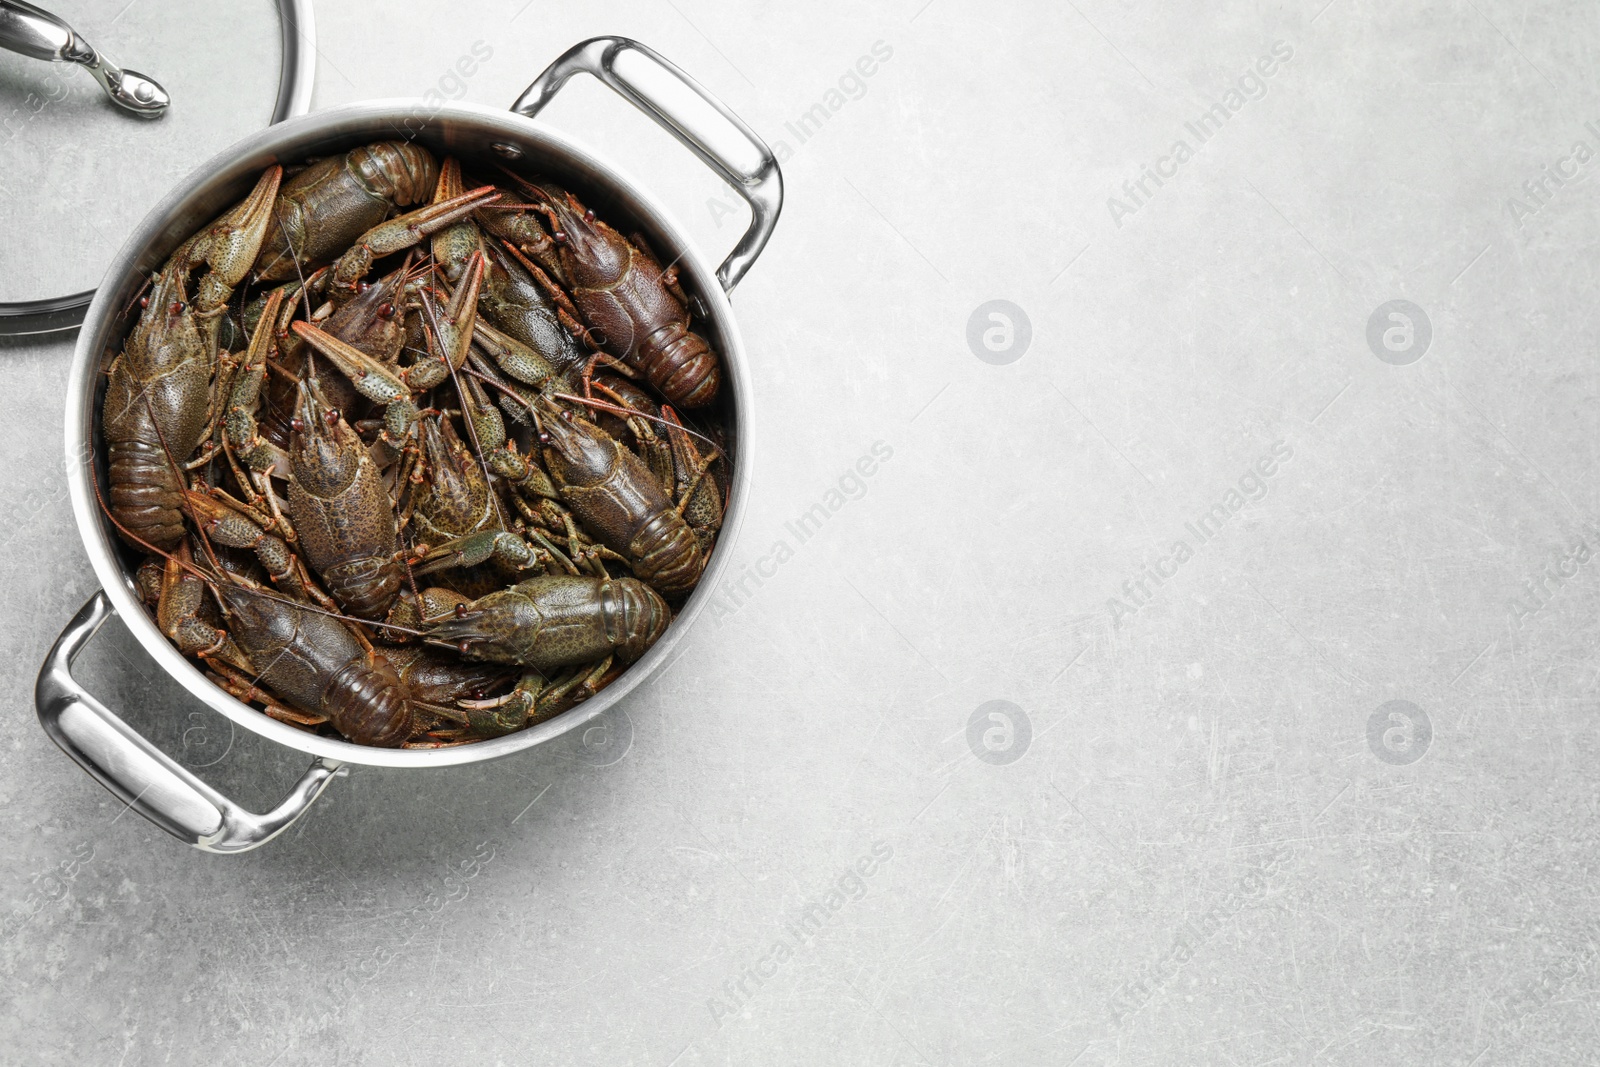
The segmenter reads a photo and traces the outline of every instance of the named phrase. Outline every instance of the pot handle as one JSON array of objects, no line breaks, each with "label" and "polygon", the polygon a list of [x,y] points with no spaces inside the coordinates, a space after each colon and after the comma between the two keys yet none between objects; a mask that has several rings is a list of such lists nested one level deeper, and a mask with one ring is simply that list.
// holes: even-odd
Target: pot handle
[{"label": "pot handle", "polygon": [[742,120],[679,67],[641,43],[622,37],[595,37],[573,47],[548,67],[512,105],[512,111],[535,118],[575,73],[587,72],[606,84],[672,134],[743,196],[752,209],[752,220],[744,235],[716,272],[724,291],[731,293],[764,248],[780,214],[783,199],[782,178],[778,162],[765,142]]},{"label": "pot handle", "polygon": [[280,805],[266,815],[249,812],[207,785],[147,741],[82,688],[70,673],[74,659],[115,610],[102,589],[91,598],[64,629],[44,661],[36,685],[36,709],[42,725],[54,742],[100,783],[137,812],[172,835],[206,852],[239,853],[261,846],[290,826],[318,797],[335,776],[344,776],[349,768],[327,758],[317,758]]}]

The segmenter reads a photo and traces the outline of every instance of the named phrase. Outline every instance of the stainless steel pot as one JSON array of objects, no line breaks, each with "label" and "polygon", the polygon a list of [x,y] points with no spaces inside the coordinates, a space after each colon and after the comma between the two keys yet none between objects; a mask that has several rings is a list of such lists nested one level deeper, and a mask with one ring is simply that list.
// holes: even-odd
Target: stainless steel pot
[{"label": "stainless steel pot", "polygon": [[[506,112],[459,103],[430,108],[411,100],[374,101],[335,108],[273,126],[239,143],[204,165],[151,212],[113,261],[79,335],[68,386],[65,437],[69,489],[80,534],[103,588],[76,614],[46,657],[36,684],[36,706],[42,725],[59,747],[129,806],[178,838],[208,852],[233,853],[255,848],[290,826],[349,764],[423,769],[498,758],[531,748],[591,721],[662,667],[700,612],[721,576],[742,520],[750,477],[741,439],[750,402],[746,357],[727,297],[768,241],[782,205],[781,173],[769,148],[750,128],[676,66],[637,42],[608,36],[583,42],[552,64]],[[141,283],[187,235],[244,196],[261,170],[274,162],[294,162],[386,139],[410,139],[490,173],[490,162],[556,177],[626,233],[632,227],[646,234],[658,255],[677,264],[704,332],[725,361],[721,409],[729,431],[732,477],[723,533],[699,587],[665,635],[615,683],[588,702],[531,729],[472,745],[434,750],[375,749],[309,734],[270,718],[218,689],[162,635],[137,596],[132,575],[138,559],[123,546],[99,509],[89,479],[105,479],[97,422],[105,368],[120,349],[128,325],[119,314]],[[154,659],[198,698],[236,724],[315,758],[281,804],[263,815],[245,810],[163,754],[79,685],[71,674],[72,661],[114,611]],[[580,71],[596,76],[668,130],[742,194],[752,208],[752,223],[728,258],[713,272],[645,189],[590,151],[533,119],[571,77]]]}]

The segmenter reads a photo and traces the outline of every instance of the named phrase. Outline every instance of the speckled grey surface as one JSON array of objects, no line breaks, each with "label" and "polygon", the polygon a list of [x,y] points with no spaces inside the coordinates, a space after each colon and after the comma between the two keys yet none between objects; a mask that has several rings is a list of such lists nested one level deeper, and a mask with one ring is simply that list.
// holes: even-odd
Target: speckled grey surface
[{"label": "speckled grey surface", "polygon": [[[755,376],[754,497],[735,555],[754,577],[697,625],[675,665],[598,729],[509,761],[425,774],[356,770],[282,840],[238,859],[194,853],[130,814],[56,751],[34,722],[30,691],[41,654],[94,586],[64,499],[60,410],[69,343],[4,346],[0,664],[9,728],[0,749],[0,1059],[16,1064],[1120,1064],[1575,1064],[1600,1062],[1596,857],[1600,503],[1595,469],[1600,10],[1575,3],[1111,3],[732,3],[422,6],[411,17],[321,0],[317,104],[459,89],[450,67],[481,38],[495,53],[458,91],[476,103],[508,103],[561,48],[596,32],[634,35],[678,61],[786,151],[787,204],[774,241],[735,297]],[[196,708],[112,625],[82,659],[88,683],[159,743],[246,802],[269,804],[304,764]],[[699,164],[598,85],[576,82],[547,115],[644,178],[709,249],[730,246],[745,216]],[[803,543],[790,527],[817,503],[827,516]],[[0,145],[0,170],[30,151],[21,136]]]}]

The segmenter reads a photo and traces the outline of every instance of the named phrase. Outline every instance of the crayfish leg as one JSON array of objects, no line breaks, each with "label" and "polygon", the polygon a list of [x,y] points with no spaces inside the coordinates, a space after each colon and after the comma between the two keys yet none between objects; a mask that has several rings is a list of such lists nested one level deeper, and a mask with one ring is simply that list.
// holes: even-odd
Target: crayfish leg
[{"label": "crayfish leg", "polygon": [[210,679],[241,702],[261,704],[266,714],[280,721],[303,727],[315,727],[326,723],[329,719],[324,715],[315,715],[293,709],[287,706],[271,694],[237,672],[220,664],[212,664],[213,670],[207,674]]}]

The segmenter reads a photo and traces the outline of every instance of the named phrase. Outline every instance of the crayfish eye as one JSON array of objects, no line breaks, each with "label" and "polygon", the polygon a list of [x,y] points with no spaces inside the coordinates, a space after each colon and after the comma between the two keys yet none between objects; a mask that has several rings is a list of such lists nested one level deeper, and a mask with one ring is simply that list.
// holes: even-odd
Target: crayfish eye
[{"label": "crayfish eye", "polygon": [[550,441],[549,433],[545,432],[540,432],[538,436],[540,443],[548,445]]},{"label": "crayfish eye", "polygon": [[553,234],[553,238],[557,244],[565,244],[568,240],[566,233],[558,230]]},{"label": "crayfish eye", "polygon": [[596,217],[593,209],[585,210],[584,217],[585,222],[592,224],[595,220]]},{"label": "crayfish eye", "polygon": [[365,293],[370,287],[370,282],[362,281],[357,284],[358,292]]},{"label": "crayfish eye", "polygon": [[337,424],[340,418],[340,413],[339,409],[333,408],[328,411],[325,416],[326,421],[329,426],[333,426]]},{"label": "crayfish eye", "polygon": [[378,308],[377,313],[379,317],[386,320],[392,317],[395,309],[391,303],[385,303]]},{"label": "crayfish eye", "polygon": [[149,296],[141,297],[139,302],[141,309],[147,309],[149,305]]},{"label": "crayfish eye", "polygon": [[168,312],[172,315],[178,315],[183,313],[185,306],[182,301],[176,301],[171,304]]},{"label": "crayfish eye", "polygon": [[468,654],[471,642],[464,640],[458,644],[458,652],[464,656]]},{"label": "crayfish eye", "polygon": [[467,605],[463,602],[455,605],[454,612],[458,619],[465,618],[468,613]]}]

